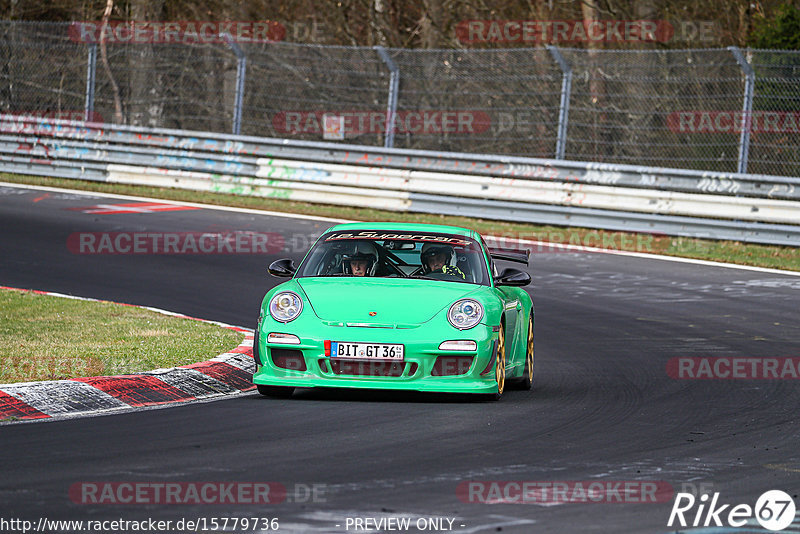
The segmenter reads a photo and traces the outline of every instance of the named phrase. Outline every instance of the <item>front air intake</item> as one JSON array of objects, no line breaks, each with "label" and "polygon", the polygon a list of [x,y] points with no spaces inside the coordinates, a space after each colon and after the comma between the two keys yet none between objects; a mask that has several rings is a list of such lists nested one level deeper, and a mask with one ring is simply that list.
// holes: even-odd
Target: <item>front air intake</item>
[{"label": "front air intake", "polygon": [[282,349],[270,348],[271,359],[274,365],[280,368],[297,371],[306,371],[307,369],[304,357],[302,351],[295,349]]},{"label": "front air intake", "polygon": [[472,364],[473,356],[465,356],[447,355],[437,357],[431,372],[431,376],[454,376],[466,374],[469,370]]}]

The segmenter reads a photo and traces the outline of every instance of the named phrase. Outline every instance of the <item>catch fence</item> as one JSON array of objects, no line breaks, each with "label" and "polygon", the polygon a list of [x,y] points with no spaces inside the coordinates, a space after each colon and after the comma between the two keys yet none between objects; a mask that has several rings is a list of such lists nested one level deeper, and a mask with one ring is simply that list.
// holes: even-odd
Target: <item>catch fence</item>
[{"label": "catch fence", "polygon": [[278,42],[236,42],[231,38],[206,43],[112,42],[102,44],[79,38],[70,23],[0,22],[0,112],[70,119],[81,117],[112,124],[226,133],[310,141],[330,140],[353,145],[501,155],[741,173],[800,176],[800,52],[741,49],[635,50],[594,50],[551,46],[532,48],[425,50],[324,46]]}]

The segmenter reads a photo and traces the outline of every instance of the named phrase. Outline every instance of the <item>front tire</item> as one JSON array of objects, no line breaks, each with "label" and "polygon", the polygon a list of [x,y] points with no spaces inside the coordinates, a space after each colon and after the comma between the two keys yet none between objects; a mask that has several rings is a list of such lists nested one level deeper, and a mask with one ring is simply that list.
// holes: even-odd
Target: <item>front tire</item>
[{"label": "front tire", "polygon": [[276,398],[289,398],[293,393],[295,388],[291,387],[257,385],[257,389],[260,394],[267,397]]},{"label": "front tire", "polygon": [[260,358],[259,347],[259,339],[260,321],[256,326],[254,333],[253,347],[252,352],[257,368],[261,367],[263,365]]},{"label": "front tire", "polygon": [[524,369],[522,376],[514,379],[514,389],[523,390],[531,390],[533,385],[534,375],[534,335],[533,316],[532,312],[529,318],[526,346],[526,353]]},{"label": "front tire", "polygon": [[505,336],[504,327],[501,322],[499,333],[495,371],[495,378],[497,386],[497,392],[495,393],[486,395],[487,400],[497,401],[501,398],[505,388],[506,357]]}]

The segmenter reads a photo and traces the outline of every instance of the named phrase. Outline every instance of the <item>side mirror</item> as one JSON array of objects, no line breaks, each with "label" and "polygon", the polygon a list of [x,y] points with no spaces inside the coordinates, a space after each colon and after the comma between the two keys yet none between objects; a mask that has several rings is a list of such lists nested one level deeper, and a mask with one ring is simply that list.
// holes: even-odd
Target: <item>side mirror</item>
[{"label": "side mirror", "polygon": [[494,278],[495,286],[512,286],[521,287],[530,284],[531,278],[527,272],[512,268],[505,268],[500,275]]},{"label": "side mirror", "polygon": [[293,260],[289,259],[279,259],[270,264],[268,268],[269,274],[276,277],[291,277],[295,274],[296,268],[294,265]]}]

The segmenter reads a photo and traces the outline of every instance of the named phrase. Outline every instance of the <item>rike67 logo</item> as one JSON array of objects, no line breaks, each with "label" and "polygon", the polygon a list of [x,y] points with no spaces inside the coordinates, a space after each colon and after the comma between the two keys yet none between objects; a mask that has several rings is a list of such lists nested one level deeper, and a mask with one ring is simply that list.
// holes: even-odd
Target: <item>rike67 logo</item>
[{"label": "rike67 logo", "polygon": [[667,525],[671,527],[676,523],[682,527],[693,526],[710,526],[723,527],[725,521],[729,527],[741,527],[757,523],[765,529],[772,531],[781,531],[791,525],[795,518],[796,506],[791,496],[781,490],[770,490],[760,496],[753,507],[747,504],[732,505],[719,503],[720,492],[715,492],[709,501],[709,494],[702,494],[698,499],[691,493],[677,493]]}]

